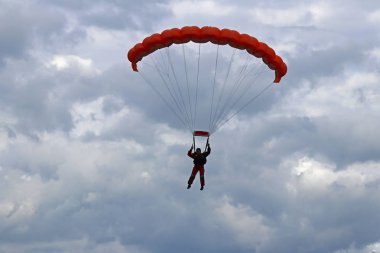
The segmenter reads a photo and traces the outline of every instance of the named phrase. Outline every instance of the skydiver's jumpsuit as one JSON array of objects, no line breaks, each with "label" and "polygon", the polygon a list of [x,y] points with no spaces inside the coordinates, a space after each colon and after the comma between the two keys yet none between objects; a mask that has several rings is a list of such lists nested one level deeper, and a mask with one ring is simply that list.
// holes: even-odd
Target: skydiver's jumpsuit
[{"label": "skydiver's jumpsuit", "polygon": [[205,165],[207,161],[206,157],[210,154],[212,148],[208,147],[206,152],[201,153],[203,154],[197,155],[196,153],[192,153],[192,149],[189,150],[187,155],[192,158],[194,159],[194,166],[191,174],[188,181],[188,185],[191,185],[193,182],[198,171],[200,172],[200,181],[202,188],[205,184],[204,173],[204,163]]}]

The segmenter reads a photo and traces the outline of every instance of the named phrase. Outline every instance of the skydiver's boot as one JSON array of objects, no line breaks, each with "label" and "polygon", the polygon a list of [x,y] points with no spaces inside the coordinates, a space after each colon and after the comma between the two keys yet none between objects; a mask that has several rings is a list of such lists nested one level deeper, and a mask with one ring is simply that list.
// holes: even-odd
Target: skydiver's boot
[{"label": "skydiver's boot", "polygon": [[187,189],[190,189],[191,187],[190,183],[189,185],[188,183]]},{"label": "skydiver's boot", "polygon": [[201,186],[200,190],[203,191],[204,187],[205,186]]}]

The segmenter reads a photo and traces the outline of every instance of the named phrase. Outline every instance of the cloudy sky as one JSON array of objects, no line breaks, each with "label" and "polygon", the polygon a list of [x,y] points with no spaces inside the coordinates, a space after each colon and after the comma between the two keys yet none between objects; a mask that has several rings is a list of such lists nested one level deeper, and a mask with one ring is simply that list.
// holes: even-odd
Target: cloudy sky
[{"label": "cloudy sky", "polygon": [[[301,252],[365,253],[380,252],[380,2],[376,0],[297,1],[293,0],[250,1],[246,0],[165,1],[99,0],[0,0],[0,252],[15,253],[113,252],[117,253],[220,252],[296,253]],[[140,76],[131,70],[126,54],[131,47],[152,33],[187,25],[226,27],[250,34],[274,48],[287,64],[288,72],[279,86],[273,88],[229,122],[211,137],[212,153],[206,166],[206,188],[200,192],[198,177],[190,191],[186,186],[193,162],[185,155],[192,142],[192,137]]]}]

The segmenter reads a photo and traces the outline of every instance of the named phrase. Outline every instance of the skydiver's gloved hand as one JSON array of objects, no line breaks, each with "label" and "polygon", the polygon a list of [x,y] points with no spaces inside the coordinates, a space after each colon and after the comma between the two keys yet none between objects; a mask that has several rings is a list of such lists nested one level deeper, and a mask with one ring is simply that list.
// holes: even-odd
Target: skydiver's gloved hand
[{"label": "skydiver's gloved hand", "polygon": [[193,144],[189,150],[190,151],[194,150],[193,149]]}]

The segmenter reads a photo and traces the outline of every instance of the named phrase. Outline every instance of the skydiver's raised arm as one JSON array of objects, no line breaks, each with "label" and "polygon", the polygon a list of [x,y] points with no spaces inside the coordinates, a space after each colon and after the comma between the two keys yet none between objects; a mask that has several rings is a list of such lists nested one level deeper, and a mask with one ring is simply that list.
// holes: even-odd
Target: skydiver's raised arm
[{"label": "skydiver's raised arm", "polygon": [[207,142],[207,149],[205,153],[204,151],[204,156],[207,157],[211,152],[211,148],[209,144]]}]

